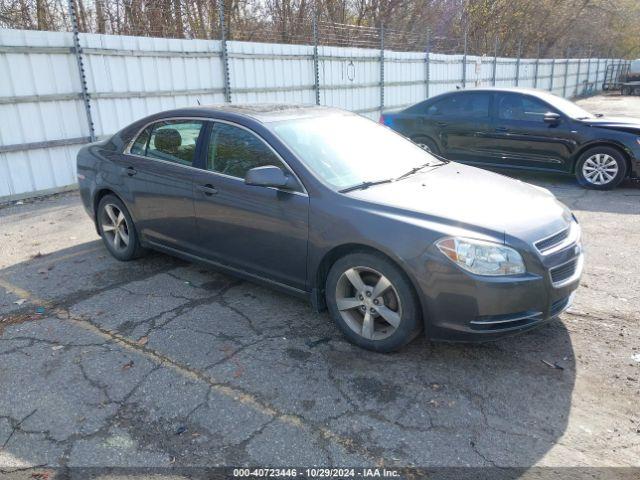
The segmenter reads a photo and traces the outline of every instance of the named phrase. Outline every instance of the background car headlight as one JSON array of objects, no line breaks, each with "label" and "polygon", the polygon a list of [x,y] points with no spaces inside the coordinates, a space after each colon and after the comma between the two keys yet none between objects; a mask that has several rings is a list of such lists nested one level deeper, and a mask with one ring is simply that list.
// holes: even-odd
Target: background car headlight
[{"label": "background car headlight", "polygon": [[469,272],[480,275],[510,275],[521,274],[525,272],[525,267],[521,256],[516,250],[503,245],[476,240],[456,237],[442,239],[435,244],[441,252],[458,265]]}]

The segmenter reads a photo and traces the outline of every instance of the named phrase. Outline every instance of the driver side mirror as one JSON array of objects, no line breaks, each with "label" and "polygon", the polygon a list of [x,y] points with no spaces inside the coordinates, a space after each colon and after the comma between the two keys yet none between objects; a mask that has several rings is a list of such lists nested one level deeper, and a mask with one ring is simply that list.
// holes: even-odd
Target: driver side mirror
[{"label": "driver side mirror", "polygon": [[244,183],[247,185],[280,188],[290,190],[294,190],[298,189],[298,183],[292,176],[287,174],[279,167],[271,165],[256,167],[251,169],[246,173]]},{"label": "driver side mirror", "polygon": [[561,118],[559,114],[554,112],[548,112],[544,114],[544,122],[548,124],[555,125],[559,123]]}]

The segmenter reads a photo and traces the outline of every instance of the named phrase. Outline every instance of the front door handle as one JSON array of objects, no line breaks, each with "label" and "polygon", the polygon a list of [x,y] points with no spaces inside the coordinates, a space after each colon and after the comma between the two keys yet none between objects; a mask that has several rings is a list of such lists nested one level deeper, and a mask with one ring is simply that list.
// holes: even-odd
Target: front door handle
[{"label": "front door handle", "polygon": [[449,124],[446,122],[439,121],[437,122],[436,122],[438,126],[443,127],[445,127]]},{"label": "front door handle", "polygon": [[131,177],[137,174],[137,170],[134,170],[136,169],[130,166],[125,169],[126,174]]},{"label": "front door handle", "polygon": [[504,126],[499,126],[495,128],[495,131],[500,132],[507,132],[509,130],[508,127]]},{"label": "front door handle", "polygon": [[202,185],[198,186],[198,188],[203,194],[207,196],[211,196],[215,194],[217,194],[217,189],[215,188],[210,184],[205,184],[207,185]]}]

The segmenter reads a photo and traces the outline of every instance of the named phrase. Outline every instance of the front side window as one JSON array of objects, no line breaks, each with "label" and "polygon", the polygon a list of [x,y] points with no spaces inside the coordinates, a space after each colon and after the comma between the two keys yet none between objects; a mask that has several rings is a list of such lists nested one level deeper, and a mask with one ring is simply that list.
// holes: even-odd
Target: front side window
[{"label": "front side window", "polygon": [[130,153],[189,166],[193,165],[198,138],[204,122],[188,120],[169,120],[155,123],[141,132],[132,145]]},{"label": "front side window", "polygon": [[531,97],[515,94],[504,94],[499,97],[497,107],[497,114],[499,119],[504,120],[526,121],[535,122],[543,122],[545,114],[551,110],[548,105]]},{"label": "front side window", "polygon": [[255,135],[248,131],[239,127],[222,123],[215,123],[211,133],[208,150],[207,163],[207,170],[243,179],[249,170],[256,167],[271,165],[276,166],[286,171],[284,165],[267,145]]}]

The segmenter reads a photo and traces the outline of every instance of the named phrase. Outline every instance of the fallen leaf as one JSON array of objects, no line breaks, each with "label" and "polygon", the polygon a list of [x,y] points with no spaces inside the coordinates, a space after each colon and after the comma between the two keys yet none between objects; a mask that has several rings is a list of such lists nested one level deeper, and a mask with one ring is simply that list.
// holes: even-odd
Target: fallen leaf
[{"label": "fallen leaf", "polygon": [[127,370],[134,366],[134,361],[132,360],[122,366],[122,370]]},{"label": "fallen leaf", "polygon": [[64,346],[62,345],[57,345],[53,347],[52,346],[52,350],[56,351],[64,348]]},{"label": "fallen leaf", "polygon": [[138,344],[143,346],[147,344],[149,340],[150,339],[146,336],[142,336],[137,342]]},{"label": "fallen leaf", "polygon": [[25,303],[26,301],[26,299],[20,299],[15,301],[12,303],[19,305],[21,305]]}]

